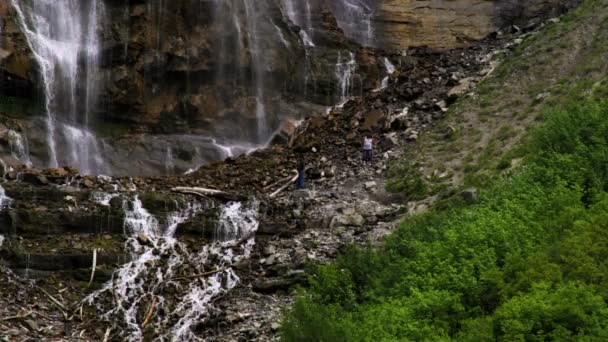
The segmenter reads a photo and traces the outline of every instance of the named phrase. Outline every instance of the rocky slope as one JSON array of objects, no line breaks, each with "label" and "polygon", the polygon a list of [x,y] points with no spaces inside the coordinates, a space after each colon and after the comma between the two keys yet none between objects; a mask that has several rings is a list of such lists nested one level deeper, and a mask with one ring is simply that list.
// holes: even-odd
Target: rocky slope
[{"label": "rocky slope", "polygon": [[[15,168],[6,173],[7,182],[2,184],[10,201],[3,197],[3,203],[9,207],[0,216],[0,262],[19,273],[40,278],[34,282],[21,280],[5,268],[0,268],[0,281],[11,286],[0,290],[0,335],[9,339],[58,339],[79,336],[92,340],[123,340],[134,324],[147,337],[159,336],[179,324],[172,304],[156,302],[158,297],[178,303],[192,284],[206,284],[217,272],[228,275],[233,269],[241,280],[232,290],[221,291],[212,297],[208,310],[193,317],[192,333],[200,338],[219,341],[248,340],[268,341],[275,338],[281,309],[290,305],[293,286],[306,283],[306,265],[311,262],[329,262],[348,244],[378,243],[403,216],[424,209],[428,202],[408,202],[410,194],[393,195],[385,192],[386,172],[390,164],[418,146],[423,133],[432,129],[436,136],[435,145],[447,146],[458,135],[456,125],[434,125],[444,119],[451,104],[468,93],[495,69],[497,56],[510,54],[522,41],[523,30],[512,27],[470,47],[443,52],[422,48],[410,49],[406,55],[386,53],[398,70],[389,77],[387,87],[379,91],[366,91],[364,96],[306,119],[288,139],[278,139],[273,146],[250,154],[207,165],[188,175],[156,178],[85,176],[70,168],[40,169]],[[259,203],[259,225],[250,257],[219,262],[217,255],[200,262],[195,256],[210,245],[220,225],[220,207],[233,200]],[[127,261],[138,259],[137,253],[126,253],[134,246],[151,252],[153,258],[142,263],[151,270],[136,277],[136,283],[155,284],[143,294],[132,316],[136,322],[127,321],[120,311],[101,317],[111,307],[129,307],[136,301],[112,282],[112,292],[104,292],[90,304],[80,301],[92,290],[88,286],[94,258],[96,266],[92,287],[96,289]],[[175,226],[179,243],[166,250],[153,235],[129,236],[127,230],[137,209],[136,197],[160,225],[169,225],[173,213],[183,211],[195,202],[200,208]],[[297,159],[307,160],[307,191],[294,191],[290,188],[272,196],[291,176]],[[372,167],[360,164],[360,143],[364,134],[372,135],[376,142],[376,161]],[[202,197],[177,193],[174,188],[183,186],[219,189],[224,193]],[[184,259],[171,272],[167,282],[158,282],[157,270],[162,270],[175,255]],[[430,167],[427,179],[447,181],[456,174]],[[151,13],[150,8],[132,1],[128,14]],[[239,256],[246,249],[240,240],[228,247]],[[4,130],[2,142],[7,149],[11,144],[9,130]],[[5,126],[14,127],[23,124],[23,120],[5,119]],[[362,49],[360,56],[375,58],[372,50]],[[177,42],[166,50],[166,56],[180,49]],[[232,278],[220,277],[223,286]],[[167,7],[180,9],[177,1]],[[19,32],[13,31],[13,39],[19,39]],[[154,53],[134,64],[151,59]]]},{"label": "rocky slope", "polygon": [[[283,118],[299,118],[324,111],[320,106],[332,105],[349,96],[362,94],[377,88],[386,73],[383,57],[413,47],[444,49],[466,46],[516,22],[523,29],[530,29],[541,20],[570,8],[576,1],[479,2],[465,1],[362,1],[356,11],[339,0],[312,0],[306,9],[291,1],[266,0],[250,4],[240,1],[217,2],[211,1],[180,0],[176,1],[106,1],[100,26],[100,66],[94,81],[98,84],[100,101],[91,109],[89,129],[100,139],[95,145],[105,161],[94,173],[125,175],[156,175],[180,172],[226,156],[216,143],[250,145],[259,143],[259,107],[262,103],[266,113],[264,137],[279,127]],[[0,83],[3,93],[0,109],[5,115],[4,124],[27,139],[30,160],[36,165],[49,165],[47,128],[44,119],[44,93],[37,63],[34,59],[17,15],[9,0],[1,0],[0,5],[2,48],[0,55]],[[76,86],[77,93],[90,86],[88,80]],[[193,144],[187,143],[192,134],[202,137]],[[374,49],[366,48],[372,40]],[[59,141],[58,147],[68,143]]]},{"label": "rocky slope", "polygon": [[[146,208],[161,219],[183,203],[193,200],[173,193],[171,189],[176,186],[191,186],[220,189],[227,192],[220,200],[256,198],[260,201],[260,224],[251,258],[233,265],[241,280],[239,287],[217,299],[208,314],[194,328],[197,335],[212,340],[231,340],[238,337],[253,340],[268,340],[276,332],[280,310],[290,303],[289,288],[305,282],[305,265],[310,262],[329,262],[345,246],[352,243],[376,243],[393,228],[399,218],[410,210],[402,197],[388,194],[384,191],[385,173],[390,161],[400,156],[403,147],[412,142],[436,120],[443,116],[449,102],[466,91],[461,80],[472,83],[486,74],[495,50],[503,44],[505,38],[485,42],[469,49],[440,54],[424,50],[414,51],[402,60],[400,69],[391,79],[387,88],[350,102],[324,115],[314,117],[304,122],[288,145],[281,145],[224,162],[209,165],[188,176],[164,178],[127,178],[83,177],[68,169],[28,171],[18,176],[22,181],[5,184],[8,196],[13,198],[12,209],[5,211],[3,233],[9,236],[2,249],[5,262],[15,269],[34,275],[43,275],[49,272],[87,281],[92,263],[92,249],[97,249],[97,281],[105,281],[114,267],[129,256],[123,255],[121,234],[129,207],[118,196],[103,206],[98,199],[101,194],[109,192],[132,198],[134,193],[139,194]],[[205,211],[178,227],[181,237],[194,252],[204,241],[196,236],[211,237],[217,217],[213,211]],[[282,183],[274,185],[275,181],[289,176],[296,160],[303,157],[310,166],[306,191],[285,190],[273,198],[269,197]],[[98,322],[96,308],[87,306],[83,316],[77,315],[75,321],[91,339],[101,339],[109,326],[105,320]],[[376,162],[373,167],[360,164],[360,142],[362,134],[371,134],[377,141]],[[165,296],[180,294],[166,288],[156,294]],[[29,336],[57,336],[29,330]],[[18,329],[23,319],[10,323],[10,329]],[[119,330],[111,329],[110,336],[119,340]],[[155,336],[158,332],[151,326],[146,333]],[[30,184],[31,191],[23,192],[24,182]],[[43,216],[47,225],[37,224]],[[79,312],[80,302],[71,309]],[[59,233],[61,240],[52,239]]]}]

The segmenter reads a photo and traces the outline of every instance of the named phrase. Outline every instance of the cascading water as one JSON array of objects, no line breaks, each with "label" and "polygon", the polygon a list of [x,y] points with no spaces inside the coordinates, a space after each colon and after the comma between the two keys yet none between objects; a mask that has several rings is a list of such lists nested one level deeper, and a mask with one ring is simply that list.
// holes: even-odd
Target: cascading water
[{"label": "cascading water", "polygon": [[333,12],[336,17],[338,24],[344,32],[347,37],[359,43],[364,46],[374,46],[374,25],[373,21],[377,4],[376,0],[332,0],[331,3],[333,8]]},{"label": "cascading water", "polygon": [[348,100],[352,96],[353,82],[353,78],[355,75],[357,67],[357,63],[355,59],[355,54],[351,52],[348,53],[349,58],[343,58],[342,54],[339,53],[337,62],[335,66],[335,75],[338,81],[338,89],[340,97],[340,102],[342,103]]},{"label": "cascading water", "polygon": [[31,167],[32,165],[29,155],[29,148],[27,140],[23,135],[13,130],[8,130],[8,139],[10,151],[11,155],[23,163],[28,167]]},{"label": "cascading water", "polygon": [[9,207],[13,200],[9,197],[6,194],[5,190],[1,185],[0,188],[0,211]]},{"label": "cascading water", "polygon": [[388,87],[388,84],[390,79],[390,75],[392,75],[396,70],[395,66],[391,63],[389,59],[385,57],[384,59],[383,57],[383,61],[385,68],[386,74],[387,76],[383,78],[381,85],[381,89]]},{"label": "cascading water", "polygon": [[21,27],[35,58],[39,65],[44,88],[49,156],[48,165],[54,168],[60,164],[78,167],[82,173],[100,173],[103,168],[103,161],[97,139],[90,129],[91,116],[95,109],[100,87],[99,71],[101,44],[99,36],[104,10],[103,0],[82,1],[78,0],[10,0],[17,13]]},{"label": "cascading water", "polygon": [[304,47],[305,56],[304,77],[304,94],[307,95],[308,87],[311,77],[312,77],[314,83],[314,76],[312,72],[311,54],[310,50],[316,47],[312,37],[313,32],[312,17],[312,13],[310,0],[301,1],[287,0],[282,1],[283,16],[292,23],[300,27],[299,34]]},{"label": "cascading water", "polygon": [[[198,340],[191,329],[208,314],[213,299],[235,287],[240,280],[230,266],[243,258],[248,258],[254,244],[253,235],[257,229],[257,205],[246,206],[240,203],[230,203],[222,209],[217,233],[218,240],[210,244],[192,247],[174,237],[178,226],[193,217],[204,208],[198,203],[190,203],[183,209],[169,215],[163,224],[144,208],[141,201],[137,198],[125,205],[125,230],[129,237],[125,245],[131,252],[133,261],[123,266],[103,288],[87,297],[83,303],[97,306],[105,320],[114,323],[120,338],[129,341],[141,341],[144,335],[152,334],[160,340],[183,341]],[[104,298],[113,302],[108,311],[102,303]],[[142,317],[142,312],[154,312],[154,319]]]}]

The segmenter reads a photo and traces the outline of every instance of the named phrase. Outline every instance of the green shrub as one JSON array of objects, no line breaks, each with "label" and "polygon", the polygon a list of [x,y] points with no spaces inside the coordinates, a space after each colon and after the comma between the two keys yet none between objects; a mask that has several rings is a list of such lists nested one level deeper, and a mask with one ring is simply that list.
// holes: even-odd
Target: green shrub
[{"label": "green shrub", "polygon": [[408,219],[389,237],[382,248],[351,248],[332,265],[319,266],[314,270],[310,288],[300,296],[293,308],[286,316],[282,336],[285,341],[536,341],[560,340],[594,341],[608,339],[608,176],[608,103],[579,103],[564,110],[546,112],[546,122],[532,134],[527,145],[524,165],[484,189],[475,204],[463,205],[455,200],[428,213]]}]

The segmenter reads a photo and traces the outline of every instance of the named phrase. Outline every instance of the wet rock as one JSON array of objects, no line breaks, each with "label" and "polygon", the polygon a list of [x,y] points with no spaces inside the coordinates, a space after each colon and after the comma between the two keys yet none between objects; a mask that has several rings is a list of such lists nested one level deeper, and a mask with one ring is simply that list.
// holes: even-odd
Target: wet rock
[{"label": "wet rock", "polygon": [[150,238],[145,234],[143,233],[139,233],[137,237],[138,242],[143,245],[149,245],[150,243]]}]

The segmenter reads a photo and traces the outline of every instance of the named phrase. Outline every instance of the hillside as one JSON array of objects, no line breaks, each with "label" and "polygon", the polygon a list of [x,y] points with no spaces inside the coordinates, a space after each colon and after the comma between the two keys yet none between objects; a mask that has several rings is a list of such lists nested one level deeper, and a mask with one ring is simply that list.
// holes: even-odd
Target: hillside
[{"label": "hillside", "polygon": [[[285,317],[282,333],[284,341],[452,341],[538,341],[559,340],[596,341],[608,338],[608,310],[607,301],[608,257],[606,227],[608,189],[607,150],[608,105],[605,101],[607,86],[608,2],[591,0],[583,3],[580,8],[523,39],[513,55],[505,57],[492,73],[466,97],[452,105],[447,119],[433,131],[423,136],[393,172],[392,188],[419,199],[416,209],[425,212],[406,219],[397,231],[388,237],[383,248],[351,248],[333,264],[314,266],[309,288],[302,291],[293,309]],[[476,188],[457,194],[464,186]]]}]

